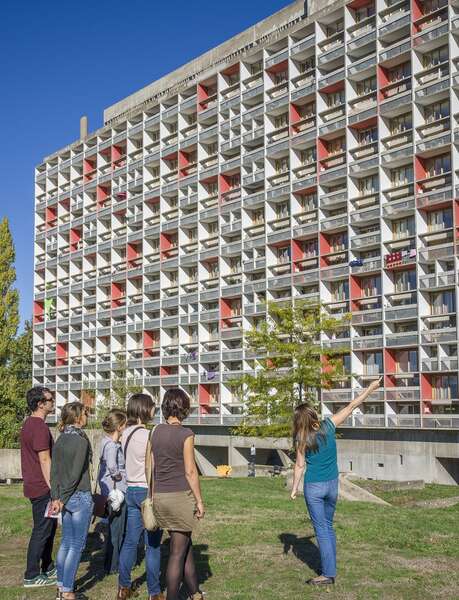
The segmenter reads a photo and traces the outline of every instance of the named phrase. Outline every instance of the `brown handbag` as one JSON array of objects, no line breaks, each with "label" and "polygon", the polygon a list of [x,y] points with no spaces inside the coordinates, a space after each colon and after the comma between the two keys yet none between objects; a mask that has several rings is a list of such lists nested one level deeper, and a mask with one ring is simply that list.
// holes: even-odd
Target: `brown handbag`
[{"label": "brown handbag", "polygon": [[152,451],[152,438],[155,427],[153,427],[147,443],[145,459],[145,473],[148,489],[148,494],[146,499],[141,504],[141,511],[144,528],[148,531],[156,531],[159,527],[157,520],[154,513],[153,499],[154,483],[154,476],[153,471],[154,467],[154,463]]}]

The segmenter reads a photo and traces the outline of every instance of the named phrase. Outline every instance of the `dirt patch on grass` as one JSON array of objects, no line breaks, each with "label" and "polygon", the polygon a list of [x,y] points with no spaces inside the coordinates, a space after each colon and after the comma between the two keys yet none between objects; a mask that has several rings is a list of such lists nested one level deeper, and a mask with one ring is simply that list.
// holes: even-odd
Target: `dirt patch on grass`
[{"label": "dirt patch on grass", "polygon": [[421,507],[426,508],[445,508],[453,506],[459,503],[459,496],[454,496],[454,497],[438,499],[419,501],[412,503],[411,506]]}]

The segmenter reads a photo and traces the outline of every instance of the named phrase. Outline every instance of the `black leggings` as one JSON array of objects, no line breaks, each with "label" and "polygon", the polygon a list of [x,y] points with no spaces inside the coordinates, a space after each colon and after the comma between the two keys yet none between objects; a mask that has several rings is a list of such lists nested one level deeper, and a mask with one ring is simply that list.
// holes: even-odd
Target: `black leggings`
[{"label": "black leggings", "polygon": [[179,590],[183,580],[188,588],[188,592],[192,595],[196,594],[199,590],[198,580],[193,556],[191,536],[191,532],[184,532],[170,531],[170,546],[166,577],[167,593],[167,600],[179,600]]}]

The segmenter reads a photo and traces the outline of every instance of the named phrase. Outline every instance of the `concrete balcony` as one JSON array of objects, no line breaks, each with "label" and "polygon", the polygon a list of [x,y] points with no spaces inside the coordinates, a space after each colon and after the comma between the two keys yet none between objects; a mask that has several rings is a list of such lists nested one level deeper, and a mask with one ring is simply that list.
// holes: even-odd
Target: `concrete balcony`
[{"label": "concrete balcony", "polygon": [[415,201],[414,197],[405,199],[393,201],[382,206],[383,216],[391,219],[396,218],[400,218],[404,216],[407,216],[413,213],[415,209]]},{"label": "concrete balcony", "polygon": [[419,208],[424,208],[428,206],[432,206],[438,204],[443,204],[453,199],[453,190],[451,186],[448,186],[440,190],[436,190],[417,196],[417,203]]},{"label": "concrete balcony", "polygon": [[388,334],[385,336],[386,346],[389,347],[399,347],[418,346],[418,337],[417,333],[407,332],[401,332],[394,334]]},{"label": "concrete balcony", "polygon": [[420,263],[426,263],[435,262],[436,260],[440,260],[449,259],[455,255],[454,246],[453,244],[446,244],[446,245],[429,248],[423,248],[418,251],[418,255]]},{"label": "concrete balcony", "polygon": [[331,73],[324,77],[319,78],[318,85],[319,89],[330,86],[332,84],[345,79],[345,74],[343,68],[339,68]]},{"label": "concrete balcony", "polygon": [[342,390],[338,389],[333,390],[323,390],[321,393],[321,398],[322,402],[327,403],[329,402],[346,403],[350,402],[352,399],[352,391],[349,389],[344,389]]},{"label": "concrete balcony", "polygon": [[448,327],[448,328],[432,330],[423,330],[421,333],[421,342],[424,344],[432,344],[452,342],[457,342],[457,331],[455,327]]},{"label": "concrete balcony", "polygon": [[408,34],[411,21],[409,10],[403,12],[397,10],[394,14],[390,14],[383,18],[383,25],[378,28],[378,36],[381,41],[387,42],[399,37],[402,29],[406,29]]},{"label": "concrete balcony", "polygon": [[379,322],[382,321],[382,309],[376,309],[374,310],[369,310],[354,312],[352,314],[352,325],[360,325]]},{"label": "concrete balcony", "polygon": [[436,414],[427,416],[425,415],[422,416],[422,427],[432,429],[454,429],[459,428],[459,416],[452,415],[450,416],[448,415]]},{"label": "concrete balcony", "polygon": [[385,418],[384,414],[354,414],[353,418],[354,420],[354,427],[367,427],[371,428],[375,427],[376,428],[385,427]]},{"label": "concrete balcony", "polygon": [[435,83],[426,85],[421,88],[416,89],[415,94],[415,101],[420,104],[427,105],[440,99],[447,96],[447,93],[450,87],[450,80],[449,75]]},{"label": "concrete balcony", "polygon": [[376,246],[380,245],[381,241],[381,233],[375,233],[371,232],[366,234],[362,234],[351,238],[351,248],[359,249],[362,248],[367,248],[372,246]]},{"label": "concrete balcony", "polygon": [[315,269],[305,271],[296,273],[293,276],[293,285],[297,286],[306,285],[319,282],[319,270]]},{"label": "concrete balcony", "polygon": [[379,106],[379,110],[381,115],[387,117],[395,116],[398,114],[403,113],[406,109],[407,105],[411,105],[412,98],[412,94],[411,90],[410,90],[401,94],[395,98],[382,101]]},{"label": "concrete balcony", "polygon": [[397,402],[416,401],[420,399],[420,391],[418,387],[400,387],[386,388],[386,402]]},{"label": "concrete balcony", "polygon": [[323,220],[320,223],[320,230],[329,232],[347,227],[348,223],[348,218],[347,214],[339,217],[334,217]]},{"label": "concrete balcony", "polygon": [[379,206],[375,208],[372,207],[356,211],[350,213],[350,223],[355,224],[362,225],[366,223],[370,223],[376,220],[379,220],[380,214],[380,210]]},{"label": "concrete balcony", "polygon": [[410,52],[411,50],[411,40],[409,39],[401,42],[397,42],[383,51],[379,53],[379,62],[385,62],[399,57]]},{"label": "concrete balcony", "polygon": [[347,203],[348,196],[346,191],[340,191],[336,191],[326,195],[320,197],[320,207],[327,210],[336,208]]},{"label": "concrete balcony", "polygon": [[411,305],[406,305],[398,307],[388,308],[385,309],[385,320],[390,321],[397,321],[410,320],[417,319],[418,309],[418,304],[413,304]]},{"label": "concrete balcony", "polygon": [[388,427],[406,428],[419,429],[421,426],[421,415],[412,414],[387,414],[387,423]]},{"label": "concrete balcony", "polygon": [[382,335],[376,335],[372,336],[352,337],[352,346],[354,351],[359,350],[364,350],[378,348],[382,348],[384,344]]},{"label": "concrete balcony", "polygon": [[382,263],[381,258],[376,258],[372,259],[364,259],[362,265],[351,266],[351,274],[360,274],[374,272],[379,271],[382,267]]},{"label": "concrete balcony", "polygon": [[428,51],[434,48],[441,39],[442,38],[446,38],[448,34],[449,25],[447,19],[447,14],[445,22],[440,22],[436,25],[427,31],[416,34],[413,40],[413,45],[416,49],[420,49],[422,45],[422,51]]},{"label": "concrete balcony", "polygon": [[454,287],[456,283],[456,275],[454,271],[448,272],[436,275],[435,274],[423,276],[420,276],[419,281],[419,285],[420,289],[435,289],[447,287]]}]

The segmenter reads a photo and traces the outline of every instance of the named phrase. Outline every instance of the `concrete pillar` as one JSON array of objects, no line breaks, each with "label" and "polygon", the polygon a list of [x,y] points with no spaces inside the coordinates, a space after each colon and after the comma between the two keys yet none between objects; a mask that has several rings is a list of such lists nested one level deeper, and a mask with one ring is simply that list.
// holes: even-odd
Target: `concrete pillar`
[{"label": "concrete pillar", "polygon": [[88,133],[88,121],[87,116],[83,115],[80,119],[80,140],[83,140],[87,137]]}]

